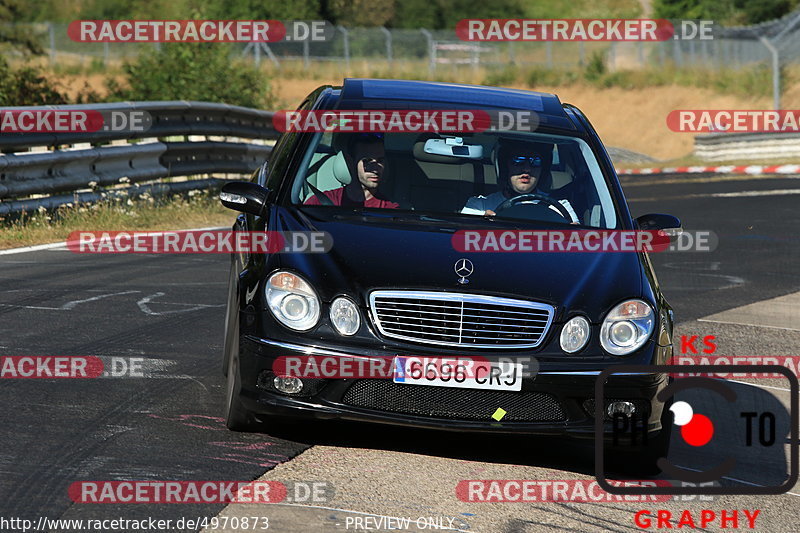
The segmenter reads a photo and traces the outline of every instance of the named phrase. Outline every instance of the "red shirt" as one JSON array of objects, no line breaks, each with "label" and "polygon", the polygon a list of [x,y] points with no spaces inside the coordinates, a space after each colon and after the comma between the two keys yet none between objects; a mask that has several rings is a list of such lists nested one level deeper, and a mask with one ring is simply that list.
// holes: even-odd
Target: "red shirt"
[{"label": "red shirt", "polygon": [[[364,207],[390,209],[397,209],[400,205],[385,199],[374,196],[364,202],[356,202],[350,199],[344,192],[344,187],[322,192],[337,206],[352,207]],[[304,202],[307,205],[322,205],[316,195],[313,195]]]}]

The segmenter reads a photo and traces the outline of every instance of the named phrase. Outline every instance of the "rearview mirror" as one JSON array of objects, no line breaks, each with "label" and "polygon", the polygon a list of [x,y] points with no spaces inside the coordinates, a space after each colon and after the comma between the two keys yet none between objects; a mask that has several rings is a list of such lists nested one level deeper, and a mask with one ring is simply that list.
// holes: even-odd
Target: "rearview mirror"
[{"label": "rearview mirror", "polygon": [[259,185],[249,182],[235,181],[226,184],[223,186],[219,195],[221,203],[226,207],[230,209],[259,216],[264,216],[269,190]]},{"label": "rearview mirror", "polygon": [[483,146],[479,144],[477,145],[464,144],[463,139],[459,137],[449,137],[444,139],[436,138],[428,139],[425,143],[424,148],[424,152],[430,154],[481,160],[483,156]]},{"label": "rearview mirror", "polygon": [[681,222],[677,217],[666,214],[648,214],[640,216],[636,220],[640,230],[661,230],[672,239],[680,235],[683,231]]}]

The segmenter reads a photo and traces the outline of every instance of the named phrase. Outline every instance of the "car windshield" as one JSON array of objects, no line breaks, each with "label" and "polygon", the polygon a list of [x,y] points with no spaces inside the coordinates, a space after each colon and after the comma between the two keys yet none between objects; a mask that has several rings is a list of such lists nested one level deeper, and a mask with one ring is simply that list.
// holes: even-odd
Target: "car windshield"
[{"label": "car windshield", "polygon": [[618,220],[611,194],[594,153],[586,142],[578,137],[554,134],[497,132],[456,135],[429,133],[360,133],[327,132],[316,134],[303,160],[291,191],[292,204],[333,208],[352,207],[419,211],[429,213],[568,224],[607,229],[617,229]]}]

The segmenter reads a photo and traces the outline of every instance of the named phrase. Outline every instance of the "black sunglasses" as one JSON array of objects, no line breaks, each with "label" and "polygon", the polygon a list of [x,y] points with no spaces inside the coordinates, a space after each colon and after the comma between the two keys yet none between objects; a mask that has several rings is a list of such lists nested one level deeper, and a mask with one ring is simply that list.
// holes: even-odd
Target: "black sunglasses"
[{"label": "black sunglasses", "polygon": [[516,156],[511,159],[511,164],[515,166],[522,166],[526,164],[530,165],[532,167],[542,167],[542,157],[538,155],[534,155],[532,156]]}]

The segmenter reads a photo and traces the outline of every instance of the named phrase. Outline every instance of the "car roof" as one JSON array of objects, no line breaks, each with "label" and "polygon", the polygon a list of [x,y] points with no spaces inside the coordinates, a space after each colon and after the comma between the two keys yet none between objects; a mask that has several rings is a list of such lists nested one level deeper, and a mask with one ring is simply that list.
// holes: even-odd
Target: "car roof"
[{"label": "car roof", "polygon": [[535,111],[540,116],[540,124],[547,125],[560,129],[575,130],[576,126],[564,110],[557,95],[546,93],[496,87],[409,80],[364,79],[346,78],[340,90],[334,90],[339,93],[329,108],[345,110],[370,108],[375,109],[403,108],[414,109],[494,109]]}]

